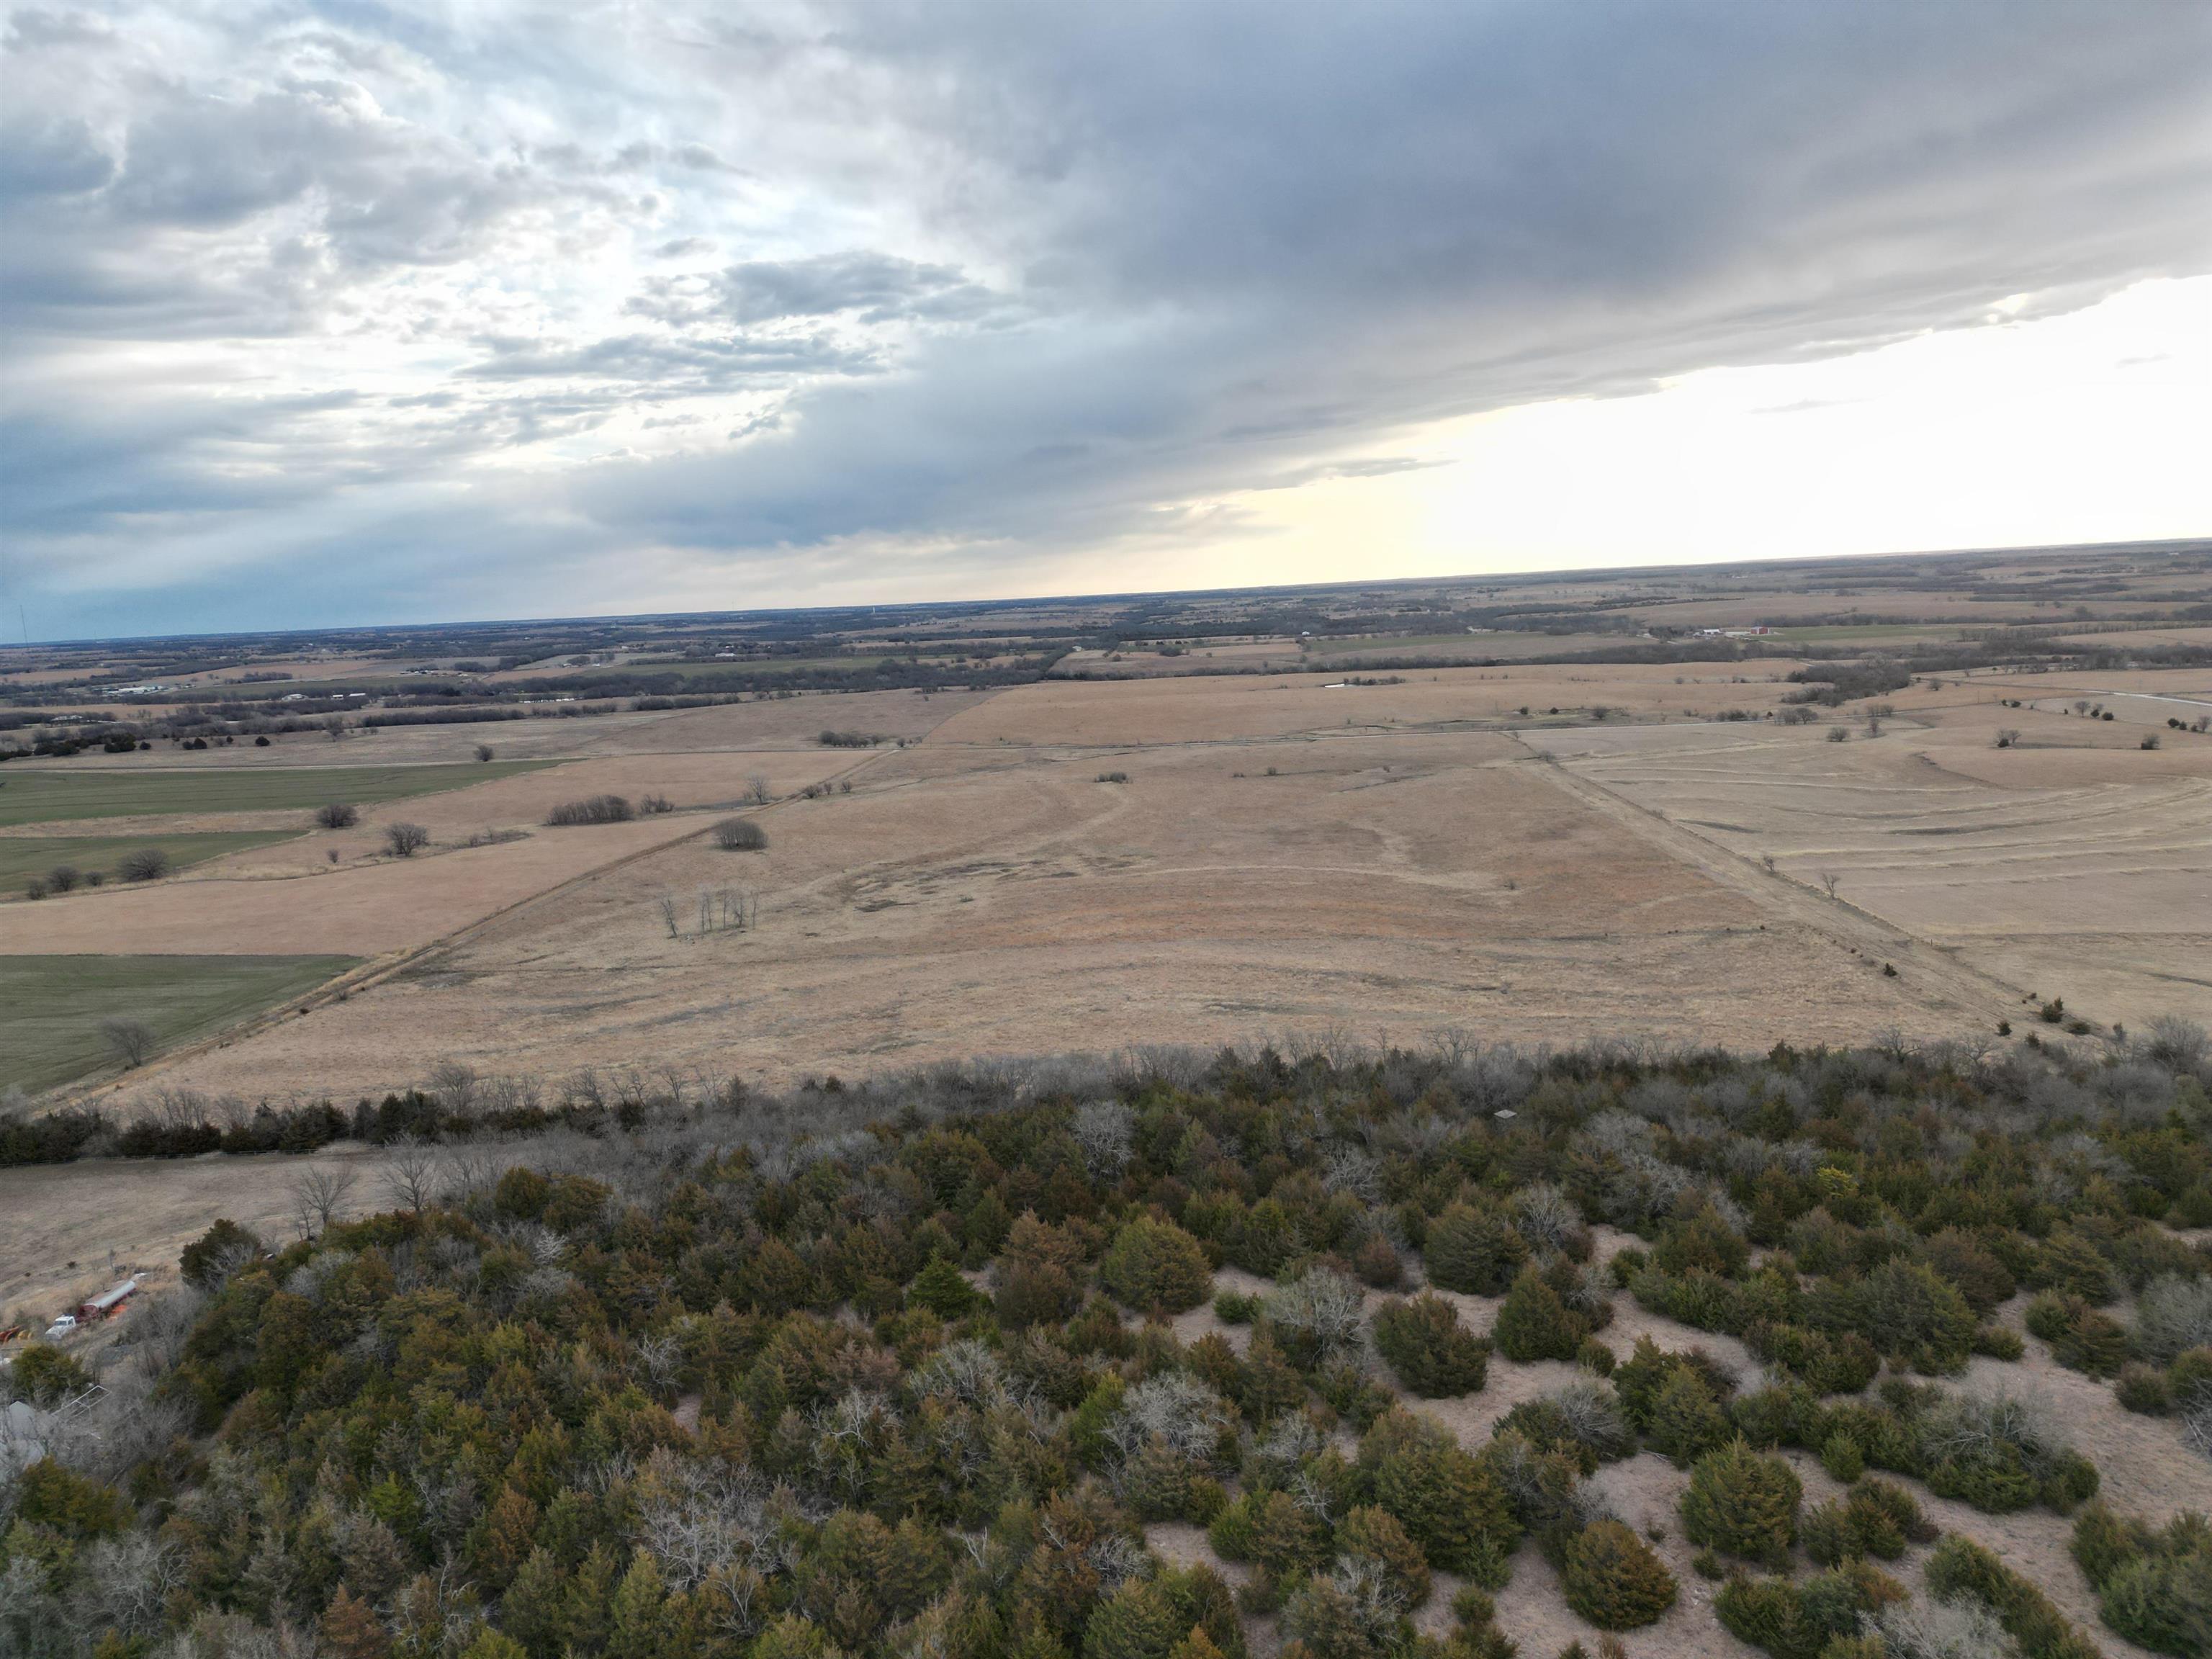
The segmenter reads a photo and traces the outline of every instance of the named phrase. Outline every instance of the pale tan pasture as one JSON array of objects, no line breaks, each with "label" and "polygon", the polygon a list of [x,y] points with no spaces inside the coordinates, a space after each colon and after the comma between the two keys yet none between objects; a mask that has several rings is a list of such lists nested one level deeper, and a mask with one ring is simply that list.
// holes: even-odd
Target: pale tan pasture
[{"label": "pale tan pasture", "polygon": [[[1887,1025],[1935,1034],[1990,1019],[1996,1000],[1893,947],[1911,975],[1886,980],[1863,943],[1813,928],[1773,901],[1717,882],[1576,799],[1504,734],[1364,733],[1139,750],[1119,756],[933,742],[864,765],[852,793],[782,803],[762,816],[772,840],[765,854],[730,854],[695,840],[631,861],[500,917],[380,985],[167,1069],[164,1079],[228,1091],[374,1091],[414,1079],[434,1057],[505,1073],[643,1065],[774,1080],[975,1054],[1249,1038],[1255,1031],[1349,1027],[1360,1036],[1413,1040],[1449,1025],[1496,1037],[1559,1042],[1633,1034],[1764,1046],[1781,1038],[1838,1041]],[[697,933],[699,895],[757,895],[757,929]]]},{"label": "pale tan pasture", "polygon": [[[2098,1021],[2138,1024],[2160,1013],[2212,1014],[2212,742],[2192,740],[2148,752],[2115,735],[2111,724],[1979,707],[1935,725],[1900,717],[1874,738],[1858,727],[1847,743],[1829,742],[1823,728],[1747,726],[1596,728],[1526,734],[1581,778],[1753,864],[1771,856],[1781,876],[1821,893],[1832,876],[1838,899],[1947,949],[2027,994],[2063,997],[2073,1010]],[[2041,741],[2075,741],[2077,748],[1994,747],[2000,717]]]}]

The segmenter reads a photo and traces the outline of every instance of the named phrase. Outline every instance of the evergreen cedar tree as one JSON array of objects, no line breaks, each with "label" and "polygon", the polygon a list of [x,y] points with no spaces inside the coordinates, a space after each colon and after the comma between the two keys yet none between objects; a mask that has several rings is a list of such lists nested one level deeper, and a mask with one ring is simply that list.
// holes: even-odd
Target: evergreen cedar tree
[{"label": "evergreen cedar tree", "polygon": [[[655,1659],[1244,1659],[1237,1595],[1214,1573],[1149,1560],[1140,1522],[1167,1515],[1206,1525],[1221,1555],[1251,1565],[1245,1608],[1279,1608],[1294,1659],[1394,1659],[1437,1571],[1462,1579],[1443,1659],[1497,1659],[1507,1648],[1486,1597],[1533,1538],[1580,1617],[1622,1629],[1664,1613],[1675,1588],[1644,1541],[1600,1515],[1581,1483],[1641,1439],[1690,1468],[1681,1517],[1694,1542],[1756,1565],[1783,1560],[1798,1535],[1822,1571],[1800,1581],[1738,1577],[1716,1602],[1728,1627],[1774,1653],[1857,1659],[1856,1630],[1894,1590],[1875,1565],[1931,1531],[1896,1474],[1982,1509],[2081,1510],[2075,1546],[2111,1627],[2157,1652],[2204,1651],[2205,1527],[2185,1516],[2159,1530],[2094,1505],[2096,1471],[2035,1422],[1942,1382],[2011,1335],[1978,1322],[2022,1288],[2071,1364],[2110,1369],[2109,1307],[2124,1292],[2156,1319],[2127,1333],[2129,1400],[2212,1430],[2212,1361],[2197,1316],[2212,1260],[2170,1230],[2212,1225],[2212,1122],[2197,1053],[2179,1040],[2102,1063],[2077,1054],[1778,1050],[1766,1058],[1385,1054],[1351,1063],[1224,1054],[1208,1069],[1122,1080],[1128,1154],[1094,1170],[1073,1132],[1078,1101],[1018,1099],[981,1073],[763,1103],[823,1137],[802,1157],[731,1149],[725,1127],[665,1106],[569,1102],[510,1122],[411,1095],[352,1114],[353,1133],[446,1141],[557,1122],[599,1141],[594,1175],[514,1168],[489,1189],[274,1249],[226,1222],[185,1252],[206,1297],[154,1386],[188,1432],[36,1463],[17,1480],[0,1547],[0,1647],[134,1659],[183,1635],[207,1652],[250,1646],[257,1629],[346,1658]],[[1611,1373],[1517,1407],[1480,1446],[1394,1404],[1358,1352],[1368,1334],[1408,1393],[1480,1389],[1485,1344],[1441,1296],[1389,1301],[1346,1340],[1356,1282],[1395,1283],[1408,1251],[1440,1289],[1498,1298],[1500,1355],[1588,1358]],[[1620,1363],[1591,1336],[1608,1311],[1583,1260],[1596,1224],[1639,1236],[1607,1261],[1611,1282],[1650,1308],[1742,1340],[1773,1375],[1749,1391],[1705,1353],[1638,1341]],[[1937,1543],[1928,1576],[1990,1607],[2027,1652],[2063,1655],[2077,1638],[2034,1589],[1963,1538]],[[324,1106],[118,1140],[146,1155],[324,1144],[349,1120]],[[1216,1331],[1183,1342],[1164,1317],[1200,1306],[1224,1264],[1273,1279],[1241,1351]],[[106,1129],[92,1113],[0,1120],[0,1160],[65,1159]],[[1858,1484],[1808,1515],[1777,1446],[1803,1448]],[[47,1401],[77,1380],[64,1358],[33,1345],[9,1386]],[[1906,1369],[1868,1392],[1871,1355]]]}]

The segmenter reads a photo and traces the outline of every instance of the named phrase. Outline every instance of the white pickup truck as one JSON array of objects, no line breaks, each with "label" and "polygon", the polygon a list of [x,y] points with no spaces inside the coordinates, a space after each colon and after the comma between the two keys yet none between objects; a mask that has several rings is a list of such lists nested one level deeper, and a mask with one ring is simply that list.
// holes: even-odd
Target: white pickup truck
[{"label": "white pickup truck", "polygon": [[64,1314],[58,1317],[47,1329],[45,1334],[46,1340],[50,1341],[76,1331],[78,1328],[79,1322],[74,1314]]}]

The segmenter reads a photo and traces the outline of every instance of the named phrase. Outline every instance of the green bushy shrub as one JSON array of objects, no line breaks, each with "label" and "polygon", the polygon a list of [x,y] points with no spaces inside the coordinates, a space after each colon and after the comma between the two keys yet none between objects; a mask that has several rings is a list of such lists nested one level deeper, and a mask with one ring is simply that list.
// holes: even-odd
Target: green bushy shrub
[{"label": "green bushy shrub", "polygon": [[1212,1271],[1200,1241],[1173,1223],[1141,1213],[1121,1227],[1098,1266],[1100,1282],[1120,1303],[1138,1311],[1182,1312],[1200,1305],[1212,1290]]},{"label": "green bushy shrub", "polygon": [[1987,1607],[2019,1644],[2027,1659],[2096,1659],[2097,1651],[2031,1582],[2008,1568],[1990,1551],[1954,1534],[1939,1542],[1925,1564],[1925,1578],[1930,1594],[1941,1599],[1972,1598]]},{"label": "green bushy shrub", "polygon": [[1491,1336],[1498,1350],[1504,1358],[1524,1363],[1547,1359],[1571,1359],[1590,1331],[1589,1322],[1580,1312],[1570,1308],[1544,1273],[1533,1264],[1523,1267],[1515,1279],[1496,1319]]},{"label": "green bushy shrub", "polygon": [[1678,1590],[1670,1572],[1643,1539],[1618,1521],[1605,1519],[1594,1522],[1566,1545],[1561,1577],[1567,1605],[1589,1623],[1605,1631],[1634,1629],[1655,1621],[1675,1603]]},{"label": "green bushy shrub", "polygon": [[2075,1523],[2072,1543],[2073,1556],[2099,1594],[2102,1620],[2119,1635],[2153,1651],[2194,1659],[2212,1651],[2212,1524],[2200,1513],[2179,1515],[2162,1530],[2116,1515],[2100,1503],[2087,1506]]},{"label": "green bushy shrub", "polygon": [[1521,1529],[1496,1474],[1479,1463],[1442,1425],[1395,1408],[1380,1417],[1361,1440],[1358,1463],[1370,1482],[1375,1502],[1395,1517],[1435,1567],[1462,1573],[1493,1589],[1503,1585],[1506,1559],[1519,1540]]},{"label": "green bushy shrub", "polygon": [[2118,1322],[2075,1296],[2048,1290],[2030,1299],[2024,1322],[2031,1334],[2051,1344],[2054,1358],[2069,1368],[2100,1377],[2116,1374],[2125,1358],[2127,1332]]},{"label": "green bushy shrub", "polygon": [[1867,1555],[1893,1561],[1910,1542],[1928,1542],[1937,1534],[1909,1492],[1889,1482],[1873,1478],[1859,1482],[1844,1497],[1816,1507],[1804,1516],[1801,1529],[1804,1547],[1814,1561],[1829,1567]]},{"label": "green bushy shrub", "polygon": [[1443,1297],[1426,1291],[1413,1298],[1387,1300],[1373,1316],[1372,1329],[1376,1349],[1407,1391],[1425,1398],[1441,1398],[1480,1391],[1486,1383],[1489,1345],[1462,1323],[1455,1308]]},{"label": "green bushy shrub", "polygon": [[1428,1224],[1423,1258],[1429,1279],[1441,1289],[1495,1297],[1505,1293],[1530,1254],[1528,1243],[1505,1212],[1492,1202],[1478,1205],[1459,1202],[1449,1206]]},{"label": "green bushy shrub", "polygon": [[1679,1506],[1691,1541],[1760,1563],[1780,1564],[1796,1540],[1802,1488],[1796,1474],[1783,1459],[1754,1452],[1740,1439],[1698,1458]]}]

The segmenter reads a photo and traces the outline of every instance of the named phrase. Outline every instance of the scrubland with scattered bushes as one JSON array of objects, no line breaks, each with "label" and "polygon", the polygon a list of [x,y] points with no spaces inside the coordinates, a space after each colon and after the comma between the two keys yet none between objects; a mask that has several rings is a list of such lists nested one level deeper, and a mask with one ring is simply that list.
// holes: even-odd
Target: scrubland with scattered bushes
[{"label": "scrubland with scattered bushes", "polygon": [[[2136,1515],[2031,1390],[1990,1385],[2033,1337],[2193,1458],[2212,1457],[2212,1056],[2195,1028],[2169,1021],[2132,1043],[1997,1051],[1938,1045],[1734,1054],[1630,1049],[1235,1052],[984,1066],[557,1119],[527,1139],[422,1095],[398,1108],[408,1149],[453,1147],[441,1182],[416,1172],[391,1209],[265,1241],[225,1223],[185,1255],[185,1290],[151,1310],[102,1355],[105,1396],[69,1411],[95,1378],[68,1354],[33,1345],[5,1376],[52,1426],[0,1498],[0,1643],[20,1653],[704,1659],[1504,1659],[1523,1638],[1496,1601],[1523,1573],[1550,1573],[1590,1653],[1691,1652],[1713,1631],[1782,1659],[2070,1659],[2118,1645],[2196,1656],[2212,1640],[2212,1534],[2199,1514]],[[1938,1510],[2067,1524],[2099,1630]],[[1604,1473],[1630,1459],[1671,1462],[1680,1496],[1665,1523],[1613,1510]],[[1428,1409],[1551,1366],[1475,1441]],[[1614,1334],[1631,1307],[1754,1357],[1747,1371],[1698,1346]],[[1697,1552],[1686,1577],[1664,1559],[1673,1531]],[[1154,1547],[1178,1526],[1203,1559]]]}]

